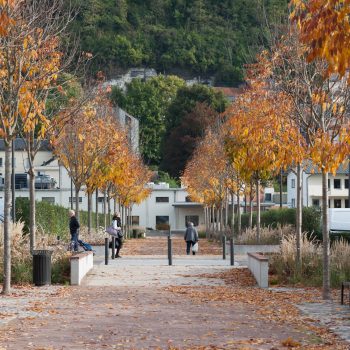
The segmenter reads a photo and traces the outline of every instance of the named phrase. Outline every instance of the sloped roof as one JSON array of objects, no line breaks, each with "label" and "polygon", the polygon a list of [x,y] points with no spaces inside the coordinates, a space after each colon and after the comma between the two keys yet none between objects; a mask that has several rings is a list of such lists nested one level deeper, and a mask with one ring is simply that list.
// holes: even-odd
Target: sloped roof
[{"label": "sloped roof", "polygon": [[[23,139],[22,138],[18,138],[14,140],[14,147],[16,151],[21,151],[25,150],[25,143]],[[41,145],[40,150],[43,151],[51,151],[52,149],[49,141],[47,140],[43,140],[42,142],[41,140]],[[3,139],[0,139],[0,151],[4,151],[5,149],[5,143]]]},{"label": "sloped roof", "polygon": [[[310,174],[321,174],[322,172],[316,166],[311,163],[309,163],[305,168],[305,173]],[[339,166],[336,172],[336,174],[341,175],[345,175],[349,174],[349,166],[347,161]]]}]

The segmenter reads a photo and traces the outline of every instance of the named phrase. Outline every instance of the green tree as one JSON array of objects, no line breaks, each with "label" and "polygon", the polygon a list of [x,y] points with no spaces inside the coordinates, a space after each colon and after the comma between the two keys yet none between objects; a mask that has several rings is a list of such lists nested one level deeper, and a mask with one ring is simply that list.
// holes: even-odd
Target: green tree
[{"label": "green tree", "polygon": [[140,120],[140,149],[143,157],[147,163],[156,165],[160,163],[161,154],[160,145],[165,132],[165,116],[167,108],[175,97],[179,88],[184,86],[184,81],[178,77],[172,76],[164,76],[160,75],[152,78],[144,82],[140,79],[135,79],[128,85],[125,93],[117,88],[113,88],[111,96],[113,102]]}]

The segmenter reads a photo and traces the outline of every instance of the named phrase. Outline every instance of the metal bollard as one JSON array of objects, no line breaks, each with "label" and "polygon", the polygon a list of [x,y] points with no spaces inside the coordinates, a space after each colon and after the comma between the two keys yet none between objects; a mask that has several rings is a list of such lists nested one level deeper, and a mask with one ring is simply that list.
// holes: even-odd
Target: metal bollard
[{"label": "metal bollard", "polygon": [[233,266],[234,266],[234,241],[232,237],[230,240],[230,265]]},{"label": "metal bollard", "polygon": [[107,238],[105,238],[105,265],[108,265],[108,257],[109,243],[109,239]]},{"label": "metal bollard", "polygon": [[226,238],[225,234],[222,238],[222,242],[223,254],[223,260],[227,259],[226,258]]},{"label": "metal bollard", "polygon": [[115,259],[115,238],[113,235],[112,240],[112,259]]},{"label": "metal bollard", "polygon": [[170,267],[172,264],[172,240],[171,235],[169,232],[168,241],[168,263]]}]

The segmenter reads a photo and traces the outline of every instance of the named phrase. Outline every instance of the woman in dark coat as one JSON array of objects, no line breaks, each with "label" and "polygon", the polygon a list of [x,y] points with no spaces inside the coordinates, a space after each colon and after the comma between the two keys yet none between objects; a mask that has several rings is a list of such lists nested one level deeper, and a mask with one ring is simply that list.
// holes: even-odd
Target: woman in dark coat
[{"label": "woman in dark coat", "polygon": [[79,223],[75,215],[75,214],[74,210],[69,210],[70,221],[69,224],[70,231],[71,237],[71,242],[74,242],[74,251],[78,251],[78,230],[80,227]]},{"label": "woman in dark coat", "polygon": [[[186,251],[187,255],[189,255],[191,246],[198,242],[198,233],[192,222],[189,222],[184,237],[185,242],[186,240]],[[192,252],[193,255],[195,255],[195,252]]]},{"label": "woman in dark coat", "polygon": [[120,248],[121,250],[123,244],[122,239],[121,222],[120,213],[115,213],[112,219],[112,225],[114,229],[118,231],[118,235],[119,236],[115,237],[117,251],[115,257],[117,258],[121,258],[120,254],[119,256]]}]

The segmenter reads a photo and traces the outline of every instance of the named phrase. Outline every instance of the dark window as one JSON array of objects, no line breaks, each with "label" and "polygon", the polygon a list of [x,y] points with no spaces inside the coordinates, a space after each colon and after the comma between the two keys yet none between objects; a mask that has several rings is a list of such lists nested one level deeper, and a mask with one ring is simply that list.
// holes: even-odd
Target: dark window
[{"label": "dark window", "polygon": [[271,202],[272,198],[272,194],[270,193],[266,193],[265,196],[265,201],[270,202]]},{"label": "dark window", "polygon": [[339,179],[334,179],[334,189],[341,189],[341,180]]},{"label": "dark window", "polygon": [[0,167],[4,166],[3,165],[3,158],[0,158]]},{"label": "dark window", "polygon": [[16,189],[27,188],[27,174],[15,174],[15,187]]},{"label": "dark window", "polygon": [[188,202],[192,202],[191,197],[190,196],[186,196],[185,201]]},{"label": "dark window", "polygon": [[346,189],[350,188],[349,187],[349,180],[347,179],[345,179],[345,184],[344,182],[345,188]]},{"label": "dark window", "polygon": [[156,229],[159,230],[169,230],[169,216],[156,216]]},{"label": "dark window", "polygon": [[320,206],[320,202],[319,199],[313,199],[312,201],[312,205],[316,207],[319,207]]},{"label": "dark window", "polygon": [[334,199],[334,208],[341,208],[341,199]]},{"label": "dark window", "polygon": [[349,200],[347,199],[345,199],[345,208],[349,208]]},{"label": "dark window", "polygon": [[195,225],[193,226],[198,226],[199,224],[199,216],[197,215],[188,215],[190,216],[185,216],[185,226],[187,226],[188,222],[191,222]]},{"label": "dark window", "polygon": [[[98,197],[98,201],[99,203],[103,203],[104,201],[104,197]],[[106,196],[106,200],[107,202],[107,198]]]},{"label": "dark window", "polygon": [[291,182],[291,188],[295,188],[295,179],[292,179]]},{"label": "dark window", "polygon": [[53,197],[42,197],[42,201],[45,202],[52,203],[50,204],[55,204],[55,198]]},{"label": "dark window", "polygon": [[328,179],[328,189],[330,189],[330,179]]},{"label": "dark window", "polygon": [[294,208],[295,208],[295,198],[292,198],[291,201],[291,207]]},{"label": "dark window", "polygon": [[168,203],[169,201],[169,197],[156,197],[156,202],[159,203]]},{"label": "dark window", "polygon": [[[82,203],[82,197],[79,197],[79,203]],[[76,198],[77,197],[73,197],[73,203],[75,202]],[[71,199],[72,197],[69,197],[69,203],[71,203]]]}]

